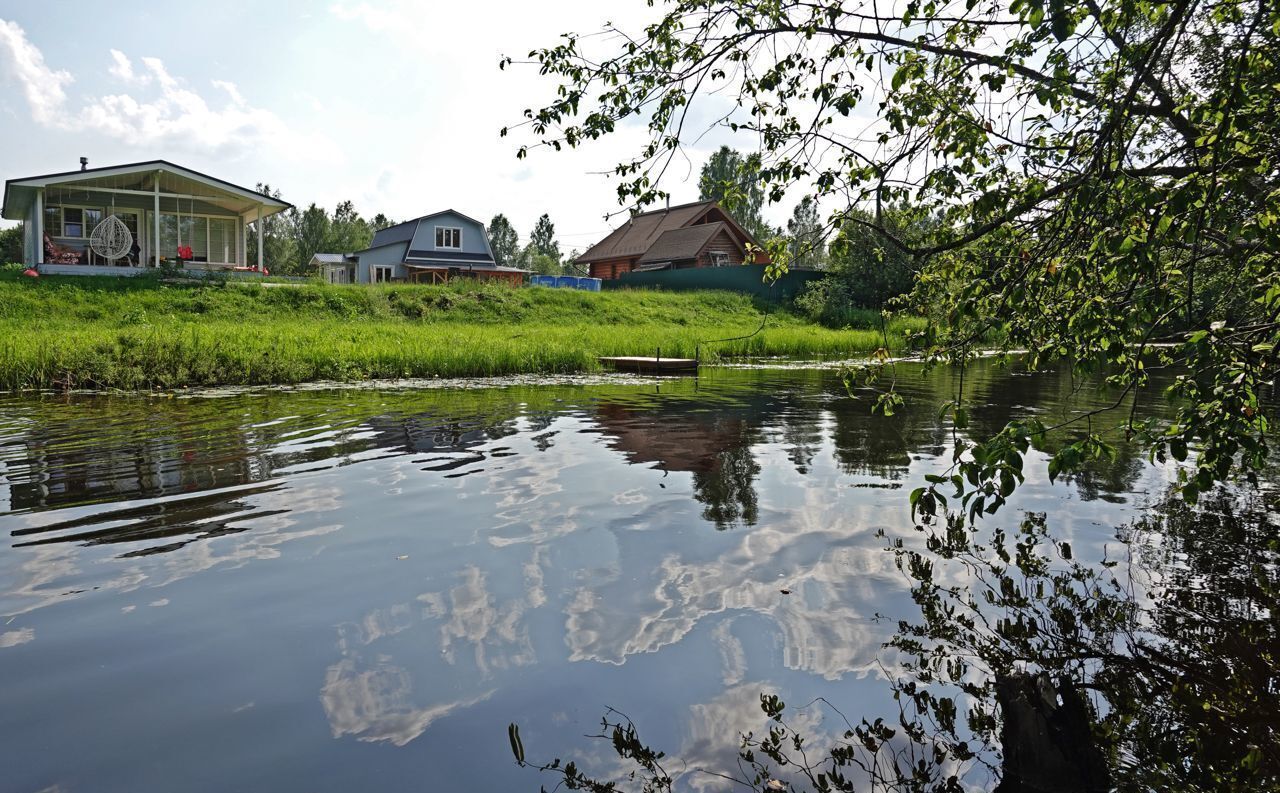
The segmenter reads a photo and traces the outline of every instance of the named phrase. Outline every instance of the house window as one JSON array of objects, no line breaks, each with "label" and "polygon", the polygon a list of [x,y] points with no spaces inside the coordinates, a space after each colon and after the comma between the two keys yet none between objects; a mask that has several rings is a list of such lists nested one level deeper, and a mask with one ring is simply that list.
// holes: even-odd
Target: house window
[{"label": "house window", "polygon": [[160,236],[158,248],[162,256],[170,259],[176,258],[179,245],[179,225],[177,216],[173,214],[161,213],[159,217]]},{"label": "house window", "polygon": [[52,236],[83,239],[90,237],[93,230],[103,219],[103,211],[99,208],[93,208],[62,206],[50,206],[45,209],[45,231]]},{"label": "house window", "polygon": [[62,226],[62,208],[58,206],[45,206],[45,212],[43,229],[46,234],[52,237],[61,236]]},{"label": "house window", "polygon": [[371,267],[371,283],[385,283],[392,281],[393,266],[376,265]]},{"label": "house window", "polygon": [[63,216],[63,232],[62,236],[80,238],[84,237],[84,225],[83,210],[79,208],[68,207],[64,209]]},{"label": "house window", "polygon": [[[232,264],[238,261],[237,226],[235,219],[206,216],[162,212],[159,216],[160,236],[158,250],[161,256],[170,259],[176,258],[179,246],[192,248],[192,258],[198,261]],[[149,215],[143,231],[149,242],[155,243],[155,215]]]},{"label": "house window", "polygon": [[208,223],[209,261],[234,264],[237,260],[237,246],[236,221],[232,219],[209,218]]},{"label": "house window", "polygon": [[456,227],[447,227],[437,226],[435,229],[435,248],[461,249],[461,229]]},{"label": "house window", "polygon": [[712,266],[717,267],[729,266],[729,256],[727,252],[719,251],[714,251],[710,253],[710,261]]},{"label": "house window", "polygon": [[135,242],[139,240],[138,232],[139,228],[138,214],[136,212],[126,211],[114,212],[113,210],[112,214],[119,218],[130,232]]}]

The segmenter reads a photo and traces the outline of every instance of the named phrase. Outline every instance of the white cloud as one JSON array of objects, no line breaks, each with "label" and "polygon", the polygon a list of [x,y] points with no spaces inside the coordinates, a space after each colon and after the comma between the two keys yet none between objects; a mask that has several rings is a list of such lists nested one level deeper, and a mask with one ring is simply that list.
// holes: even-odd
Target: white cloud
[{"label": "white cloud", "polygon": [[113,48],[110,52],[114,63],[108,68],[109,74],[126,83],[146,84],[150,79],[148,75],[135,72],[131,61],[124,53]]},{"label": "white cloud", "polygon": [[[878,606],[905,593],[892,559],[872,538],[880,514],[866,506],[831,501],[822,489],[807,491],[804,504],[771,511],[770,517],[717,558],[690,560],[671,553],[653,571],[654,586],[647,589],[620,578],[578,588],[566,610],[566,637],[571,661],[588,660],[621,665],[633,654],[655,652],[684,640],[702,621],[730,622],[739,614],[755,613],[773,621],[782,645],[782,662],[787,668],[804,670],[834,681],[849,673],[866,674],[875,668],[878,649],[886,635],[870,621]],[[747,671],[730,626],[712,632],[720,647],[727,681],[743,680]]]},{"label": "white cloud", "polygon": [[168,88],[176,87],[177,81],[168,73],[160,59],[153,57],[143,57],[141,60],[146,67],[157,79],[163,87]]},{"label": "white cloud", "polygon": [[211,81],[213,86],[226,92],[234,104],[238,106],[245,106],[247,103],[237,86],[232,82],[215,79]]},{"label": "white cloud", "polygon": [[74,79],[66,71],[56,71],[47,66],[40,50],[27,39],[25,32],[18,24],[0,20],[0,58],[6,73],[22,87],[34,121],[44,127],[69,132],[90,132],[115,138],[135,146],[163,150],[178,150],[229,158],[266,150],[295,161],[333,161],[341,159],[340,149],[320,133],[296,131],[272,111],[251,106],[233,82],[215,79],[210,82],[221,94],[210,99],[185,86],[182,80],[171,74],[159,58],[141,57],[143,69],[137,70],[123,51],[112,49],[109,73],[136,89],[151,88],[146,94],[126,93],[89,97],[81,108],[71,108],[64,87]]},{"label": "white cloud", "polygon": [[25,32],[17,23],[0,20],[0,63],[7,78],[18,82],[31,109],[32,117],[41,125],[57,124],[67,97],[64,88],[75,79],[66,71],[54,70],[47,66],[40,50],[27,40]]},{"label": "white cloud", "polygon": [[[465,6],[430,6],[405,0],[375,3],[356,0],[339,0],[329,6],[330,17],[343,23],[353,48],[392,48],[403,55],[387,62],[417,93],[416,107],[396,106],[394,112],[382,116],[382,108],[352,104],[367,124],[378,125],[385,142],[394,148],[395,167],[389,178],[375,172],[348,181],[343,194],[326,197],[329,202],[348,197],[397,217],[411,217],[448,206],[486,220],[500,211],[513,221],[524,242],[538,217],[545,212],[552,216],[563,252],[584,249],[605,235],[618,221],[604,222],[603,214],[620,211],[609,175],[618,163],[640,149],[647,140],[643,126],[625,127],[584,149],[557,153],[537,148],[524,162],[516,159],[517,148],[534,140],[520,124],[524,107],[537,107],[554,96],[555,84],[528,64],[498,69],[501,55],[524,56],[534,47],[556,43],[560,33],[575,27],[588,31],[599,29],[607,19],[634,30],[656,12],[642,3],[630,9],[588,0],[561,0],[551,12],[517,4],[496,8],[481,36],[474,22],[474,10]],[[440,123],[442,107],[460,123]],[[510,137],[499,138],[502,127],[512,127]]]},{"label": "white cloud", "polygon": [[335,739],[349,734],[364,742],[388,742],[396,746],[404,746],[422,734],[432,723],[453,713],[488,699],[495,692],[491,690],[474,697],[424,706],[415,705],[415,694],[409,672],[404,668],[393,665],[384,657],[367,663],[356,657],[346,657],[328,669],[320,697]]},{"label": "white cloud", "polygon": [[0,648],[15,647],[29,642],[34,639],[34,629],[27,627],[14,631],[0,633]]}]

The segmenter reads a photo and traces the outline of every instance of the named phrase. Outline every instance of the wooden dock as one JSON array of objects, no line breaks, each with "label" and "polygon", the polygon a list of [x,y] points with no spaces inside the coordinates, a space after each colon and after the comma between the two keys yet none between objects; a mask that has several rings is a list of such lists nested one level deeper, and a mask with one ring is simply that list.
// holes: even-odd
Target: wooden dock
[{"label": "wooden dock", "polygon": [[616,370],[645,373],[696,373],[698,366],[698,360],[694,359],[639,356],[625,356],[621,357],[599,357],[599,361],[602,365],[610,366]]}]

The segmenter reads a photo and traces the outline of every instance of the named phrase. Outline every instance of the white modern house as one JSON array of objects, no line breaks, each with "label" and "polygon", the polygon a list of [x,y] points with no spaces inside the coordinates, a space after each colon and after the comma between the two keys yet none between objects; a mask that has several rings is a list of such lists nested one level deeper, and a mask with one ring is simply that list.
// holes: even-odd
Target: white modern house
[{"label": "white modern house", "polygon": [[[274,263],[262,261],[262,220],[292,207],[286,202],[163,160],[89,169],[83,157],[80,170],[6,180],[0,217],[24,223],[24,261],[42,273],[134,275],[166,264],[191,270],[245,270],[262,272]],[[248,234],[257,235],[257,253],[252,262],[247,260]]]}]

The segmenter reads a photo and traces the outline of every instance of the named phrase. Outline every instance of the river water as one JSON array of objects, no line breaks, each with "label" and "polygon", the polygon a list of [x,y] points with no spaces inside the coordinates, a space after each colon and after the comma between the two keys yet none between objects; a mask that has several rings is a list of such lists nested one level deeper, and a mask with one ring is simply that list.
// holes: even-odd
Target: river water
[{"label": "river water", "polygon": [[[852,719],[886,710],[882,643],[912,610],[907,581],[884,548],[898,538],[914,541],[907,492],[947,466],[953,435],[937,409],[960,385],[954,372],[899,366],[896,378],[908,404],[891,418],[871,416],[869,398],[850,399],[836,371],[799,368],[704,369],[699,379],[519,381],[139,395],[25,395],[0,402],[0,791],[532,790],[549,781],[513,764],[505,726],[517,721],[531,760],[584,755],[608,770],[608,748],[584,738],[610,706],[632,717],[646,740],[692,767],[725,768],[733,759],[737,732],[759,726],[761,691],[801,704],[823,696]],[[1101,557],[1121,526],[1166,493],[1171,472],[1123,449],[1116,461],[1050,485],[1041,453],[1028,457],[1026,485],[993,521],[1014,524],[1025,511],[1041,512],[1081,556]],[[1112,398],[1057,372],[1034,374],[981,361],[965,375],[973,435],[991,434],[1013,416],[1062,417]],[[805,723],[816,732],[837,727],[829,712]],[[721,789],[691,774],[688,786]]]}]

